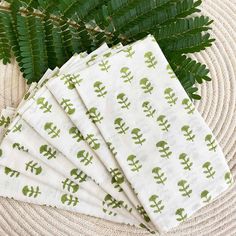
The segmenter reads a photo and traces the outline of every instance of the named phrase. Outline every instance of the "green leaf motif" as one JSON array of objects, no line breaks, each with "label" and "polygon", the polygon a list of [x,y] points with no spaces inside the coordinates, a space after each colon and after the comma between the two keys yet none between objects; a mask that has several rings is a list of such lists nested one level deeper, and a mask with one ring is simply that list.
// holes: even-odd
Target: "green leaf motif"
[{"label": "green leaf motif", "polygon": [[182,196],[189,197],[190,197],[190,196],[192,192],[192,189],[191,191],[190,186],[187,181],[183,179],[184,180],[180,180],[177,185],[180,187],[179,190],[181,192]]},{"label": "green leaf motif", "polygon": [[147,78],[142,78],[140,81],[140,85],[144,92],[145,93],[153,94],[152,93],[152,92],[154,88],[151,83]]},{"label": "green leaf motif", "polygon": [[100,147],[100,143],[99,143],[97,138],[93,137],[96,135],[92,134],[88,134],[85,138],[85,139],[88,143],[91,148],[95,150],[99,149]]},{"label": "green leaf motif", "polygon": [[74,197],[73,195],[67,194],[63,194],[61,197],[61,201],[62,203],[67,205],[70,206],[77,206],[79,203],[78,197]]},{"label": "green leaf motif", "polygon": [[76,139],[77,142],[81,142],[80,141],[84,140],[84,138],[80,131],[76,128],[78,127],[71,127],[69,130],[69,134],[72,135],[72,138]]},{"label": "green leaf motif", "polygon": [[166,88],[164,91],[165,99],[166,99],[168,104],[171,106],[175,105],[178,99],[173,91],[173,89],[171,88]]},{"label": "green leaf motif", "polygon": [[224,178],[226,182],[228,185],[232,185],[233,183],[233,178],[230,172],[226,172],[224,176]]},{"label": "green leaf motif", "polygon": [[70,100],[71,99],[65,99],[63,98],[60,104],[67,114],[70,115],[74,114],[75,110],[74,106],[73,105]]},{"label": "green leaf motif", "polygon": [[141,216],[143,217],[146,222],[150,222],[150,219],[147,213],[143,207],[143,206],[138,205],[136,208]]},{"label": "green leaf motif", "polygon": [[41,194],[40,190],[38,186],[34,187],[35,186],[27,186],[27,185],[23,187],[22,192],[24,196],[36,198],[37,197]]},{"label": "green leaf motif", "polygon": [[105,96],[107,93],[106,88],[103,84],[102,82],[98,81],[96,81],[93,85],[95,93],[97,94],[97,97],[105,97]]},{"label": "green leaf motif", "polygon": [[195,134],[194,136],[192,129],[191,131],[190,126],[186,125],[182,127],[181,130],[183,133],[183,134],[185,137],[187,141],[192,141],[193,142],[195,138]]},{"label": "green leaf motif", "polygon": [[103,60],[98,64],[99,66],[101,71],[105,71],[108,72],[111,66],[109,65],[109,61],[107,60]]},{"label": "green leaf motif", "polygon": [[139,172],[142,167],[142,164],[141,166],[140,162],[135,155],[129,155],[127,159],[128,164],[131,168],[131,171],[135,172]]},{"label": "green leaf motif", "polygon": [[67,189],[67,191],[74,193],[76,193],[79,189],[79,185],[72,181],[68,178],[67,178],[63,181],[62,182],[63,185],[62,186],[64,190]]},{"label": "green leaf motif", "polygon": [[203,170],[204,170],[203,172],[206,176],[206,178],[211,178],[213,179],[216,172],[214,170],[210,162],[205,162],[202,166]]},{"label": "green leaf motif", "polygon": [[156,146],[158,149],[161,155],[160,156],[164,158],[168,158],[167,159],[171,156],[172,152],[171,153],[170,148],[167,143],[168,142],[161,140],[163,141],[159,141],[156,145]]},{"label": "green leaf motif", "polygon": [[112,210],[114,209],[119,208],[121,208],[123,204],[123,201],[118,201],[115,199],[109,194],[107,194],[104,198],[103,203],[102,201],[103,207],[103,212],[109,215],[117,216],[116,215],[118,214]]},{"label": "green leaf motif", "polygon": [[117,168],[110,168],[110,170],[109,171],[112,177],[111,182],[114,186],[114,187],[118,189],[119,192],[123,191],[120,186],[123,182],[124,184],[124,177],[121,171]]},{"label": "green leaf motif", "polygon": [[157,64],[157,61],[155,57],[151,51],[149,51],[144,54],[145,62],[146,63],[148,68],[155,68]]},{"label": "green leaf motif", "polygon": [[176,210],[175,215],[177,216],[176,220],[180,222],[181,222],[187,219],[187,214],[185,213],[185,209],[184,208],[180,208]]},{"label": "green leaf motif", "polygon": [[60,137],[60,129],[58,129],[55,125],[54,126],[52,122],[47,122],[46,124],[45,122],[44,129],[46,132],[47,130],[48,135],[52,138]]},{"label": "green leaf motif", "polygon": [[42,167],[36,162],[35,162],[32,160],[25,164],[26,165],[25,170],[28,171],[29,171],[34,174],[37,175],[41,174],[42,171]]},{"label": "green leaf motif", "polygon": [[117,152],[115,148],[111,142],[107,142],[107,145],[109,149],[115,158],[117,156]]},{"label": "green leaf motif", "polygon": [[209,191],[205,190],[203,191],[202,191],[200,196],[204,204],[205,203],[209,203],[210,202],[212,198],[210,194],[209,195]]},{"label": "green leaf motif", "polygon": [[22,131],[22,124],[16,124],[13,126],[13,130],[12,128],[13,133],[20,132]]},{"label": "green leaf motif", "polygon": [[132,81],[134,77],[133,77],[131,72],[129,68],[127,67],[123,67],[120,69],[121,77],[122,79],[123,77],[123,81],[126,83],[129,82],[127,83],[131,83],[131,81]]},{"label": "green leaf motif", "polygon": [[176,79],[176,76],[170,65],[168,64],[166,67],[166,69],[171,79]]},{"label": "green leaf motif", "polygon": [[6,117],[2,115],[0,119],[0,126],[4,126],[2,127],[7,128],[9,126],[10,122],[10,117],[6,116],[8,117]]},{"label": "green leaf motif", "polygon": [[80,184],[81,183],[86,181],[88,176],[82,171],[78,170],[80,169],[74,168],[76,169],[72,169],[70,172],[71,178],[72,176],[74,180],[78,180]]},{"label": "green leaf motif", "polygon": [[47,145],[43,145],[41,146],[40,146],[39,150],[40,154],[41,154],[49,160],[52,159],[56,159],[56,157],[57,151],[55,150],[51,147]]},{"label": "green leaf motif", "polygon": [[182,105],[184,105],[184,109],[186,110],[188,114],[193,114],[195,110],[195,108],[193,104],[190,100],[191,99],[186,98],[184,100],[183,98]]},{"label": "green leaf motif", "polygon": [[162,200],[159,200],[159,196],[157,195],[154,195],[150,196],[149,200],[150,204],[151,202],[150,207],[153,208],[153,212],[156,213],[162,213],[163,208],[164,210],[164,205],[162,204]]},{"label": "green leaf motif", "polygon": [[133,139],[135,144],[137,144],[142,145],[146,140],[147,139],[143,138],[143,134],[142,134],[140,129],[138,128],[134,128],[133,130],[132,128],[131,134],[133,135],[132,138]]},{"label": "green leaf motif", "polygon": [[205,141],[209,150],[209,151],[213,151],[216,152],[217,145],[215,140],[211,134],[209,134],[205,136]]},{"label": "green leaf motif", "polygon": [[19,143],[13,143],[12,147],[15,149],[18,149],[20,151],[28,152],[29,150]]},{"label": "green leaf motif", "polygon": [[44,97],[39,97],[41,98],[38,98],[36,102],[40,109],[44,111],[42,112],[45,113],[51,112],[52,105],[47,101],[46,100]]},{"label": "green leaf motif", "polygon": [[97,109],[98,108],[93,107],[89,109],[86,113],[89,117],[89,119],[91,119],[93,123],[102,123],[100,122],[104,119],[103,118],[101,114]]},{"label": "green leaf motif", "polygon": [[122,118],[116,118],[114,122],[115,128],[119,134],[126,134],[126,133],[129,128],[123,120]]},{"label": "green leaf motif", "polygon": [[126,56],[128,58],[132,58],[135,53],[135,52],[132,47],[133,46],[128,46],[128,47],[122,50],[122,51],[126,53],[125,57]]},{"label": "green leaf motif", "polygon": [[67,88],[71,90],[75,88],[77,84],[79,86],[82,81],[82,78],[81,80],[80,75],[76,75],[66,74],[67,75],[63,75],[61,78],[62,81],[64,81],[64,83],[67,87]]},{"label": "green leaf motif", "polygon": [[165,115],[161,115],[159,116],[158,116],[157,120],[158,124],[161,128],[162,131],[169,131],[169,129],[171,126],[167,119],[166,120],[166,116]]},{"label": "green leaf motif", "polygon": [[15,177],[15,178],[19,177],[20,173],[20,172],[14,170],[8,167],[5,167],[4,169],[4,173],[10,177]]},{"label": "green leaf motif", "polygon": [[153,109],[152,106],[151,106],[149,101],[144,101],[142,105],[143,109],[143,111],[146,115],[146,117],[151,117],[153,118],[156,112],[156,109]]},{"label": "green leaf motif", "polygon": [[160,167],[156,167],[152,169],[152,173],[154,174],[154,178],[157,184],[160,184],[165,185],[165,183],[167,179],[167,176],[166,178],[165,174]]},{"label": "green leaf motif", "polygon": [[82,150],[77,153],[77,158],[81,160],[79,161],[84,164],[86,166],[90,164],[92,164],[92,162],[93,156],[89,154],[89,152],[84,151],[86,150]]},{"label": "green leaf motif", "polygon": [[1,148],[0,149],[0,157],[2,157],[3,152]]},{"label": "green leaf motif", "polygon": [[129,109],[129,108],[131,104],[129,101],[127,97],[124,93],[121,93],[117,95],[117,99],[119,104],[121,104],[121,108],[128,109]]},{"label": "green leaf motif", "polygon": [[188,170],[190,171],[193,164],[194,163],[190,161],[190,158],[188,158],[186,153],[182,153],[179,155],[179,159],[182,166],[183,164],[184,170]]}]

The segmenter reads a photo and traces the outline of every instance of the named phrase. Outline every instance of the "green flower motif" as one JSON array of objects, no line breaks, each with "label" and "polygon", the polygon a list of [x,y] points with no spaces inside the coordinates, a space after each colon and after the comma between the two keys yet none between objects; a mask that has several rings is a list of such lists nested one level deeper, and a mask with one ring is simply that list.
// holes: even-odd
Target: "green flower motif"
[{"label": "green flower motif", "polygon": [[207,144],[207,148],[208,146],[209,151],[213,151],[216,152],[217,145],[215,140],[211,134],[207,134],[209,135],[206,135],[205,140]]},{"label": "green flower motif", "polygon": [[14,148],[12,149],[18,149],[19,151],[28,152],[29,150],[19,143],[13,143],[12,147]]},{"label": "green flower motif", "polygon": [[167,159],[171,156],[172,152],[171,153],[170,148],[167,143],[168,142],[161,140],[163,141],[159,141],[156,145],[156,146],[158,149],[161,155],[160,156],[164,158],[168,158]]},{"label": "green flower motif", "polygon": [[88,61],[87,60],[86,65],[89,65],[90,63],[95,61],[98,55],[97,54],[93,54],[95,55],[92,55]]},{"label": "green flower motif", "polygon": [[53,158],[56,159],[56,157],[57,151],[55,150],[51,147],[47,145],[43,145],[41,146],[40,146],[39,150],[40,154],[41,154],[49,160]]},{"label": "green flower motif", "polygon": [[93,85],[95,93],[97,94],[97,97],[105,97],[105,96],[107,93],[106,88],[103,84],[102,82],[98,81],[96,81]]},{"label": "green flower motif", "polygon": [[184,109],[186,110],[188,114],[193,114],[195,110],[195,108],[191,101],[189,100],[191,99],[186,98],[184,100],[183,98],[182,105],[184,105]]},{"label": "green flower motif", "polygon": [[171,79],[176,79],[176,76],[172,69],[170,65],[168,64],[166,67],[166,69]]},{"label": "green flower motif", "polygon": [[116,118],[114,122],[115,128],[119,134],[126,134],[126,133],[129,128],[127,125],[126,127],[126,125],[122,118]]},{"label": "green flower motif", "polygon": [[82,171],[78,171],[80,170],[77,168],[75,168],[70,171],[70,176],[73,177],[74,180],[78,180],[80,184],[81,183],[86,181],[88,176]]},{"label": "green flower motif", "polygon": [[195,138],[195,134],[194,136],[192,129],[191,131],[190,126],[186,125],[182,127],[181,130],[183,133],[183,134],[185,137],[187,141],[192,141],[193,142]]},{"label": "green flower motif", "polygon": [[154,88],[151,83],[147,78],[142,78],[140,81],[140,85],[144,92],[145,93],[153,94],[152,93],[152,92]]},{"label": "green flower motif", "polygon": [[117,95],[117,99],[119,104],[121,104],[121,108],[128,109],[129,109],[129,108],[131,104],[129,101],[127,97],[124,93],[121,93]]},{"label": "green flower motif", "polygon": [[42,167],[36,162],[35,162],[32,160],[25,164],[26,165],[25,170],[28,171],[29,171],[34,174],[37,175],[41,174],[42,171]]},{"label": "green flower motif", "polygon": [[226,172],[224,176],[224,178],[226,182],[228,185],[232,185],[233,183],[233,178],[230,172]]},{"label": "green flower motif", "polygon": [[1,148],[0,151],[0,157],[2,157],[3,152]]},{"label": "green flower motif", "polygon": [[161,115],[159,116],[158,116],[157,120],[158,124],[161,128],[162,131],[169,131],[170,126],[171,126],[167,119],[166,120],[166,116],[165,115]]},{"label": "green flower motif", "polygon": [[123,67],[120,69],[121,77],[122,79],[123,77],[123,80],[126,84],[127,82],[131,83],[131,81],[132,81],[134,77],[133,77],[131,72],[129,68],[127,67]]},{"label": "green flower motif", "polygon": [[64,193],[61,197],[61,201],[64,205],[65,204],[69,206],[71,205],[73,206],[77,206],[79,203],[78,197],[74,197],[73,195],[65,194]]},{"label": "green flower motif", "polygon": [[0,119],[0,126],[4,126],[2,127],[7,128],[10,124],[10,117],[6,117],[2,115]]},{"label": "green flower motif", "polygon": [[16,178],[20,176],[20,172],[14,170],[8,167],[5,167],[4,169],[4,173],[10,177],[12,177],[10,178],[14,177]]},{"label": "green flower motif", "polygon": [[71,103],[70,99],[65,99],[63,98],[60,104],[67,114],[70,115],[74,114],[75,110],[75,108],[74,108],[72,103]]},{"label": "green flower motif", "polygon": [[109,65],[109,61],[107,60],[103,60],[98,64],[99,66],[101,71],[105,71],[108,72],[111,66]]},{"label": "green flower motif", "polygon": [[156,112],[156,109],[152,109],[154,108],[151,106],[149,101],[145,101],[145,103],[144,101],[142,105],[143,109],[143,110],[146,115],[146,117],[152,117],[153,118]]},{"label": "green flower motif", "polygon": [[162,200],[159,200],[159,196],[157,195],[154,195],[150,196],[149,200],[150,204],[151,202],[150,207],[153,208],[153,212],[156,213],[162,213],[163,209],[164,209],[164,205],[162,204]]},{"label": "green flower motif", "polygon": [[78,127],[71,127],[69,130],[69,134],[73,136],[72,137],[74,140],[75,138],[77,142],[79,142],[83,140],[84,140],[84,138],[80,131],[76,128]]},{"label": "green flower motif", "polygon": [[151,51],[149,51],[144,54],[145,62],[146,63],[148,68],[155,68],[156,64],[157,66],[157,61],[155,57]]},{"label": "green flower motif", "polygon": [[123,204],[123,201],[118,201],[115,199],[109,194],[107,194],[104,198],[103,203],[102,201],[103,207],[103,212],[109,215],[117,216],[116,215],[118,214],[112,209],[121,208]]},{"label": "green flower motif", "polygon": [[79,86],[82,81],[82,78],[81,80],[80,75],[76,75],[68,74],[67,75],[63,75],[61,78],[62,81],[64,81],[64,83],[67,87],[67,88],[71,90],[75,88],[77,84]]},{"label": "green flower motif", "polygon": [[185,209],[184,208],[180,208],[176,210],[175,215],[177,216],[176,220],[181,222],[185,220],[186,220],[187,216],[186,212],[185,214]]},{"label": "green flower motif", "polygon": [[86,113],[89,117],[89,119],[91,119],[93,123],[102,123],[100,122],[104,119],[103,118],[100,112],[99,113],[96,107],[93,107],[89,109]]},{"label": "green flower motif", "polygon": [[167,179],[167,177],[165,177],[165,174],[160,167],[156,167],[152,169],[152,173],[154,174],[154,178],[157,184],[161,184],[165,185],[165,183]]},{"label": "green flower motif", "polygon": [[206,178],[214,178],[215,173],[216,173],[213,168],[210,162],[205,162],[202,166],[203,170],[204,170],[203,172],[206,176]]},{"label": "green flower motif", "polygon": [[47,122],[46,124],[45,122],[44,129],[46,132],[47,130],[48,135],[52,138],[60,137],[60,129],[58,129],[55,125],[54,126],[52,122]]},{"label": "green flower motif", "polygon": [[150,222],[150,219],[147,213],[143,207],[143,206],[138,205],[136,208],[141,216],[143,217],[146,222]]},{"label": "green flower motif", "polygon": [[52,105],[47,101],[46,100],[44,97],[39,97],[41,98],[38,98],[36,102],[40,109],[44,111],[42,112],[45,113],[51,112]]},{"label": "green flower motif", "polygon": [[181,192],[182,196],[185,196],[190,197],[190,196],[192,192],[192,189],[191,191],[190,186],[186,180],[180,180],[178,183],[179,188],[180,186],[179,191]]},{"label": "green flower motif", "polygon": [[206,203],[210,202],[212,197],[211,196],[209,193],[209,191],[205,190],[201,192],[201,195],[200,195],[203,202]]},{"label": "green flower motif", "polygon": [[22,131],[22,124],[15,124],[12,130],[13,133],[20,132]]},{"label": "green flower motif", "polygon": [[133,139],[135,144],[137,144],[142,145],[146,140],[147,139],[143,138],[143,134],[142,134],[140,129],[138,128],[134,128],[133,130],[132,128],[131,134],[133,135],[132,138]]},{"label": "green flower motif", "polygon": [[165,98],[166,99],[168,104],[171,106],[175,105],[178,99],[173,91],[173,89],[171,88],[166,88],[164,92]]},{"label": "green flower motif", "polygon": [[131,58],[132,58],[132,57],[135,53],[135,52],[132,47],[133,46],[128,46],[127,48],[122,50],[122,51],[126,53],[126,57]]},{"label": "green flower motif", "polygon": [[77,153],[77,158],[81,160],[79,161],[84,164],[86,166],[90,164],[92,164],[92,162],[93,156],[89,154],[89,152],[84,151],[86,150],[82,150]]},{"label": "green flower motif", "polygon": [[68,178],[67,178],[63,181],[62,182],[63,185],[62,186],[63,189],[67,189],[67,191],[74,193],[76,193],[79,189],[79,185],[72,181]]},{"label": "green flower motif", "polygon": [[119,192],[123,191],[120,187],[121,184],[124,183],[124,177],[121,171],[117,168],[110,168],[110,170],[109,171],[112,177],[111,182],[114,186],[114,187],[118,189]]},{"label": "green flower motif", "polygon": [[92,134],[88,134],[85,138],[85,139],[88,143],[90,147],[94,150],[96,150],[100,148],[100,143],[98,143],[98,139],[94,137],[96,135]]},{"label": "green flower motif", "polygon": [[142,168],[142,164],[141,166],[140,162],[135,155],[129,155],[127,159],[128,164],[131,168],[131,171],[136,172],[140,172],[138,171]]},{"label": "green flower motif", "polygon": [[194,163],[190,161],[190,158],[188,158],[186,153],[181,153],[179,156],[179,160],[182,162],[180,162],[182,166],[183,164],[184,170],[188,170],[190,171],[193,164]]},{"label": "green flower motif", "polygon": [[36,198],[37,197],[41,194],[40,190],[38,186],[34,187],[35,186],[27,186],[27,185],[23,187],[22,192],[24,196]]}]

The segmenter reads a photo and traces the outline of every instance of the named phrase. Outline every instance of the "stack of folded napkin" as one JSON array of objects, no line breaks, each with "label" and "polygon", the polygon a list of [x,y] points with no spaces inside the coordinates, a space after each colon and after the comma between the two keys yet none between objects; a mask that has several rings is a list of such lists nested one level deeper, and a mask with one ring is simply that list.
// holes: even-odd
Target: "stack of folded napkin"
[{"label": "stack of folded napkin", "polygon": [[124,223],[145,228],[150,232],[158,232],[168,231],[192,215],[199,209],[213,200],[232,185],[233,180],[223,154],[211,131],[193,105],[169,65],[153,36],[149,36],[128,46],[117,45],[110,49],[105,44],[90,54],[82,53],[73,56],[65,65],[52,71],[48,70],[38,83],[32,85],[17,109],[8,108],[2,111],[0,119],[1,138],[0,153],[0,196],[13,198],[17,200],[69,210],[101,218],[115,222]]}]

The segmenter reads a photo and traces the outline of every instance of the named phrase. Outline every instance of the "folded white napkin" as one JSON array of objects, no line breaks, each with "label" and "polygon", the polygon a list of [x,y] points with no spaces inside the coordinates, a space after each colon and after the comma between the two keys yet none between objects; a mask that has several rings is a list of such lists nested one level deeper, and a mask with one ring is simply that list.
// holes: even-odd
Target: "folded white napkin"
[{"label": "folded white napkin", "polygon": [[[169,230],[190,216],[209,201],[215,198],[227,189],[232,180],[222,152],[212,133],[200,115],[195,109],[178,80],[172,76],[173,72],[153,37],[150,36],[132,46],[132,56],[127,57],[127,52],[120,52],[108,58],[107,70],[102,70],[100,62],[80,72],[81,83],[75,87],[87,108],[90,119],[96,124],[106,141],[112,144],[116,151],[116,158],[146,211],[154,224],[164,230]],[[103,95],[102,97],[95,87],[99,83],[102,88]]]}]

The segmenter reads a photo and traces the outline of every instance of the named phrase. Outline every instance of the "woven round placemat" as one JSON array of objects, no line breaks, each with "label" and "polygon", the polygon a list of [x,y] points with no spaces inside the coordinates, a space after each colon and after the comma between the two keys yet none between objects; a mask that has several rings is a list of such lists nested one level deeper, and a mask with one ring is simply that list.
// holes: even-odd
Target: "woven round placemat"
[{"label": "woven round placemat", "polygon": [[[193,57],[209,66],[213,80],[211,83],[206,83],[199,87],[202,96],[202,100],[196,103],[197,108],[213,131],[222,147],[228,163],[235,179],[236,175],[236,65],[236,45],[235,41],[236,37],[236,0],[205,0],[202,6],[203,13],[214,19],[213,32],[216,41],[212,47],[203,52],[197,54]],[[9,199],[0,198],[0,235],[65,235],[88,235],[92,236],[119,235],[149,235],[146,231],[125,225],[117,224],[79,214],[58,210],[48,207],[43,207],[19,202]],[[187,236],[191,235],[198,236],[230,236],[236,235],[236,184],[226,194],[202,209],[190,219],[166,235]],[[11,64],[6,66],[0,65],[0,110],[6,106],[17,106],[27,88],[18,69],[16,62],[14,60]]]}]

